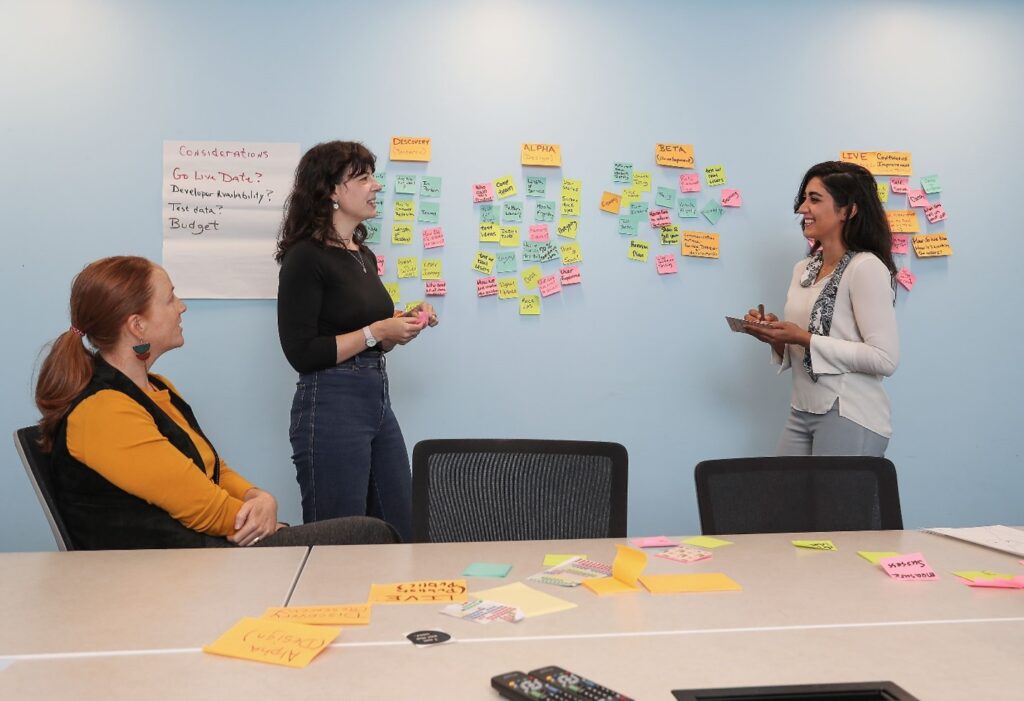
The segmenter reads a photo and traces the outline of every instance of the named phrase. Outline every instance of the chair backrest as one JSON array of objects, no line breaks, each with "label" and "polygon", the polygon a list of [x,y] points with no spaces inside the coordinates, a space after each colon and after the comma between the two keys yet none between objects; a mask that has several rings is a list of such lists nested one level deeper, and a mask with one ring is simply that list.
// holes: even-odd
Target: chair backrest
[{"label": "chair backrest", "polygon": [[695,477],[702,532],[708,535],[722,534],[862,530],[895,530],[903,527],[895,466],[885,458],[857,456],[785,456],[781,457],[743,458],[703,461],[695,467]]},{"label": "chair backrest", "polygon": [[49,524],[59,550],[65,551],[74,549],[70,536],[57,508],[53,491],[50,457],[39,448],[40,431],[38,425],[17,429],[14,435],[15,445],[23,463],[27,474]]},{"label": "chair backrest", "polygon": [[627,450],[619,443],[580,441],[504,439],[421,440],[413,450],[413,529],[415,542],[454,542],[620,537],[626,536],[628,465]]}]

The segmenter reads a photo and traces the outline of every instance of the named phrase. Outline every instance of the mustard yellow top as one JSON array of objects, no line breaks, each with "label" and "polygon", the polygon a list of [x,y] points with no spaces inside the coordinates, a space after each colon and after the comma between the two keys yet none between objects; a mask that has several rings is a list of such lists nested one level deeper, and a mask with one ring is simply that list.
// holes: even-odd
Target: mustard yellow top
[{"label": "mustard yellow top", "polygon": [[[188,528],[214,536],[227,536],[234,532],[234,521],[245,494],[253,485],[232,470],[221,460],[219,485],[213,483],[214,454],[210,445],[189,426],[185,418],[172,404],[169,391],[150,388],[146,395],[179,426],[183,429],[198,449],[205,467],[205,475],[197,469],[196,464],[172,445],[159,431],[150,413],[127,395],[115,390],[101,390],[82,401],[68,416],[67,445],[70,455],[121,489],[163,509]],[[159,374],[159,379],[178,395],[177,389]]]}]

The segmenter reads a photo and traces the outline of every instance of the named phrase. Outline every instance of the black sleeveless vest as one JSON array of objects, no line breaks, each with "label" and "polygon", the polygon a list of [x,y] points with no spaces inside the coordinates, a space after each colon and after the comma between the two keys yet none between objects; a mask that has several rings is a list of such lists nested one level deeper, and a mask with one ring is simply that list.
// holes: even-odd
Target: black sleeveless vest
[{"label": "black sleeveless vest", "polygon": [[[158,430],[177,449],[192,460],[198,469],[206,474],[200,454],[186,432],[165,413],[128,377],[108,364],[97,353],[92,381],[70,406],[56,432],[51,456],[52,472],[58,509],[69,530],[74,547],[81,550],[181,548],[225,546],[227,542],[225,538],[206,535],[186,527],[162,509],[124,491],[107,480],[97,472],[72,457],[67,449],[67,417],[81,401],[106,388],[122,392],[139,404],[152,416]],[[192,410],[174,391],[170,391],[171,402],[185,417],[190,427],[205,439]],[[213,481],[219,483],[220,462],[214,449],[215,461]],[[159,389],[168,388],[156,378],[150,375],[149,382]]]}]

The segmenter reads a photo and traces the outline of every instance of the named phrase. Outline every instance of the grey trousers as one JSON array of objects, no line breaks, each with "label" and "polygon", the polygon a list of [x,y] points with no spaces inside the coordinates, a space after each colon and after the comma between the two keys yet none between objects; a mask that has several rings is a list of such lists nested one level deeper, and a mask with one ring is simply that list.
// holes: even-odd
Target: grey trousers
[{"label": "grey trousers", "polygon": [[815,414],[792,409],[779,439],[776,454],[781,456],[790,455],[825,455],[870,456],[883,457],[888,444],[889,439],[839,415],[838,400],[826,414]]},{"label": "grey trousers", "polygon": [[[257,543],[254,547],[271,547],[363,544],[389,544],[402,542],[394,527],[381,520],[371,517],[353,516],[323,520],[301,525],[285,527]],[[210,536],[206,540],[205,547],[236,547],[225,538]]]}]

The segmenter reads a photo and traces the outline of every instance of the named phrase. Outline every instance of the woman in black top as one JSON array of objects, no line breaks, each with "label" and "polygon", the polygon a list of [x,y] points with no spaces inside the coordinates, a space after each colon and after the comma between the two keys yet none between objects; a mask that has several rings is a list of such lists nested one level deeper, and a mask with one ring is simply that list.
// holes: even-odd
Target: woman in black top
[{"label": "woman in black top", "polygon": [[400,316],[394,316],[394,304],[376,273],[376,257],[363,243],[368,233],[362,222],[376,215],[376,194],[381,188],[374,176],[375,156],[360,143],[335,141],[316,145],[301,158],[287,203],[276,258],[281,265],[278,295],[278,325],[282,348],[289,362],[300,374],[291,412],[290,433],[305,522],[350,515],[373,515],[391,523],[407,541],[411,536],[411,482],[408,456],[401,431],[390,405],[384,353],[413,340],[426,325],[435,326],[438,318],[426,302]]}]

